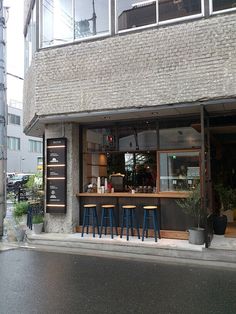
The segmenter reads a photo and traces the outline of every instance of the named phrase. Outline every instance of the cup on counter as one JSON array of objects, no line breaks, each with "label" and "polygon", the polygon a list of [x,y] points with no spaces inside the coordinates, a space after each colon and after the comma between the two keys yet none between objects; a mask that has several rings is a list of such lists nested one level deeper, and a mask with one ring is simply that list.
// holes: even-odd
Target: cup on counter
[{"label": "cup on counter", "polygon": [[101,188],[101,193],[105,193],[105,187],[103,185]]},{"label": "cup on counter", "polygon": [[131,191],[132,194],[135,194],[135,190],[133,188]]},{"label": "cup on counter", "polygon": [[114,193],[114,188],[111,188],[111,193]]}]

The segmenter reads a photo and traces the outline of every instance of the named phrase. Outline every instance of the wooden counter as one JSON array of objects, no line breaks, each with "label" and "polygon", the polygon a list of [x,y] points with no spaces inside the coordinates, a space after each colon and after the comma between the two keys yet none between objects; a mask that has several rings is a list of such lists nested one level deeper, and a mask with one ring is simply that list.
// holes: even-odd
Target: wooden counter
[{"label": "wooden counter", "polygon": [[85,192],[83,193],[77,193],[76,196],[79,197],[117,197],[121,198],[123,197],[128,198],[126,197],[137,198],[185,198],[187,197],[189,193],[187,192],[171,192],[151,193],[136,193],[134,194],[126,192],[106,193],[91,193]]}]

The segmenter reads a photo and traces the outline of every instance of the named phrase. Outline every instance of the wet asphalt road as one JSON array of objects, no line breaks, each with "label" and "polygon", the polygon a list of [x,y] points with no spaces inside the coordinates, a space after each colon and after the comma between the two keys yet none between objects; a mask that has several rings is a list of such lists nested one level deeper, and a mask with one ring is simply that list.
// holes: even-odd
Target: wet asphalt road
[{"label": "wet asphalt road", "polygon": [[163,314],[168,313],[192,313],[236,314],[236,271],[230,270],[211,269],[206,267],[163,264],[84,256],[65,254],[32,251],[24,249],[0,252],[0,314],[17,314],[40,313],[44,314],[79,313],[157,313]]}]

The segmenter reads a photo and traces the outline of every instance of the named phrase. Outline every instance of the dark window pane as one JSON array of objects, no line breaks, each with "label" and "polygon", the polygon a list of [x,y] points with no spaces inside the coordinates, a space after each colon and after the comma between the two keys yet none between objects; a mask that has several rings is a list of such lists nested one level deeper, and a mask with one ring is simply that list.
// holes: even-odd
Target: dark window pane
[{"label": "dark window pane", "polygon": [[118,0],[117,3],[117,9],[118,27],[118,31],[122,30],[139,27],[147,25],[155,24],[156,22],[156,1],[146,1],[146,3],[142,0],[141,1],[125,0]]},{"label": "dark window pane", "polygon": [[159,0],[159,21],[163,21],[182,17],[189,16],[202,13],[201,12],[201,0]]},{"label": "dark window pane", "polygon": [[212,0],[213,2],[213,11],[218,11],[227,9],[236,8],[236,0]]}]

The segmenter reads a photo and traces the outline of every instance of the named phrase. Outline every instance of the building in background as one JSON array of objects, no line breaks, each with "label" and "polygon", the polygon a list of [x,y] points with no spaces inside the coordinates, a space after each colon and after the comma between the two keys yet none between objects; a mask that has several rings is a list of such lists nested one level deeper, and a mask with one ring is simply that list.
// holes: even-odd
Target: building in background
[{"label": "building in background", "polygon": [[[191,221],[176,204],[176,198],[183,198],[200,183],[205,214],[217,208],[212,195],[212,185],[218,182],[235,187],[236,97],[236,0],[155,0],[151,1],[135,0],[43,0],[39,1],[27,0],[25,4],[24,34],[25,38],[24,128],[27,135],[44,136],[48,155],[45,151],[47,200],[46,207],[46,232],[70,232],[81,229],[84,203],[107,204],[123,204],[131,201],[128,192],[132,189],[139,193],[132,195],[132,203],[138,207],[141,221],[143,213],[140,204],[159,204],[162,236],[179,237],[187,230]],[[115,173],[119,182],[119,194],[89,195],[88,191],[107,191],[106,182],[112,178]],[[115,216],[120,217],[118,205]]]},{"label": "building in background", "polygon": [[23,115],[22,104],[17,101],[10,100],[8,105],[7,142],[7,173],[35,173],[39,170],[42,170],[42,139],[33,137],[27,136],[23,133]]}]

